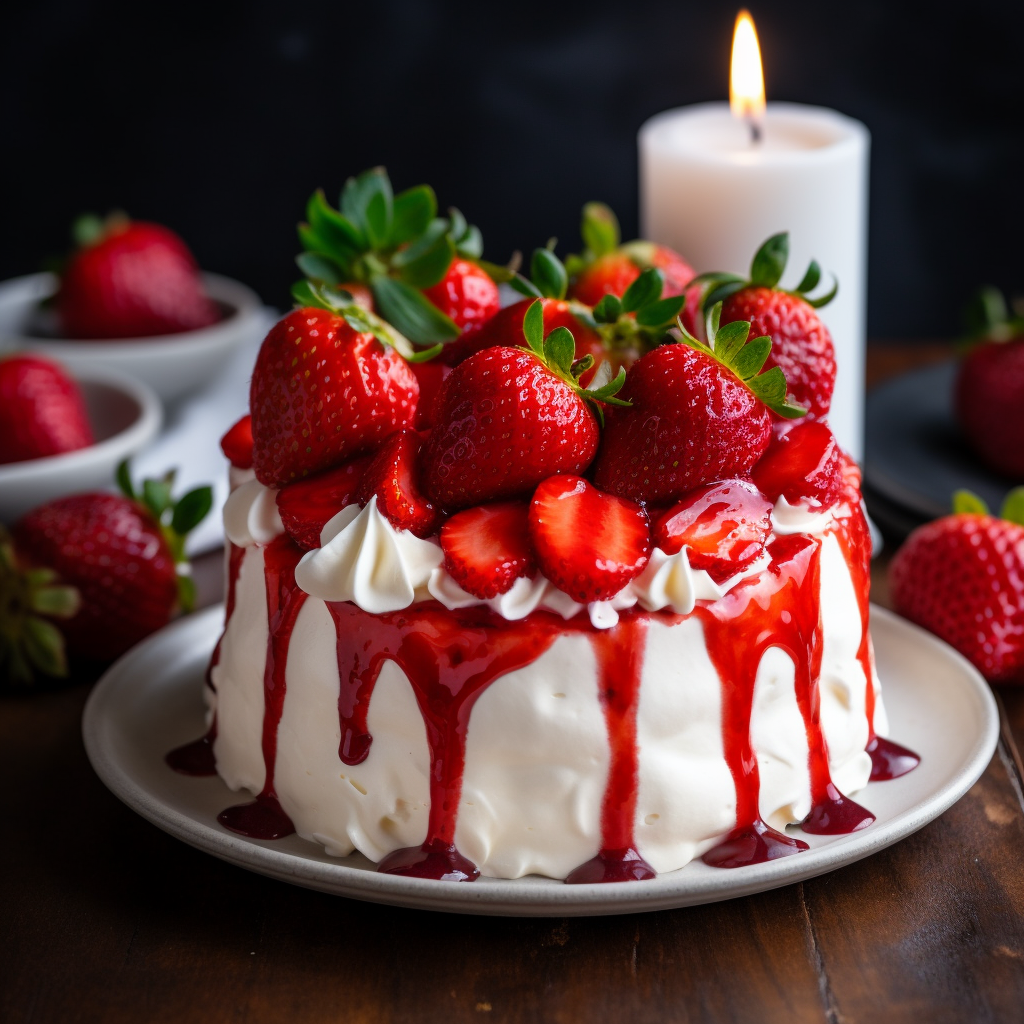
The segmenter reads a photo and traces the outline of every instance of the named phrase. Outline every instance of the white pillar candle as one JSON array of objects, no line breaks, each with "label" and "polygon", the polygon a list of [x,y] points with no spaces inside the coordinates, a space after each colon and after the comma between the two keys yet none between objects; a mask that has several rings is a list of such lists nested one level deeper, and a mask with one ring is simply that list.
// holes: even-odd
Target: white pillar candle
[{"label": "white pillar candle", "polygon": [[825,108],[770,102],[761,123],[761,141],[754,144],[748,124],[733,116],[727,103],[707,103],[665,112],[645,122],[639,134],[641,228],[644,237],[678,250],[698,272],[717,270],[747,275],[754,252],[768,237],[784,230],[790,234],[790,258],[780,287],[795,287],[813,257],[823,267],[822,289],[830,287],[829,273],[839,279],[837,298],[818,311],[834,340],[838,369],[829,421],[841,445],[859,461],[863,452],[867,198],[869,133],[862,123]]}]

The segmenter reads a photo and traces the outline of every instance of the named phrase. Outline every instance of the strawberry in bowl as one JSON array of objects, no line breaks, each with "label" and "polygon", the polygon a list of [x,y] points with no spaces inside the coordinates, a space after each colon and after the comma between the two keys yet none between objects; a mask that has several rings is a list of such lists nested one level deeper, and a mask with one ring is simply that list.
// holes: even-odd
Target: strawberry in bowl
[{"label": "strawberry in bowl", "polygon": [[66,263],[61,277],[45,272],[0,283],[0,341],[59,361],[74,372],[95,370],[126,373],[151,387],[161,399],[172,400],[206,387],[217,375],[237,347],[262,332],[264,316],[259,298],[245,285],[222,276],[201,272],[183,240],[167,227],[116,214],[104,221],[92,216],[81,217],[74,226],[76,248]]},{"label": "strawberry in bowl", "polygon": [[121,494],[93,492],[62,497],[27,512],[8,532],[0,528],[0,592],[4,593],[6,624],[0,639],[0,682],[26,684],[38,673],[56,678],[67,674],[67,656],[86,661],[108,662],[168,622],[176,611],[190,611],[194,605],[194,587],[184,555],[184,538],[212,508],[212,490],[208,487],[196,488],[175,501],[172,497],[173,472],[159,480],[147,480],[137,492],[130,478],[127,462],[117,469]]}]

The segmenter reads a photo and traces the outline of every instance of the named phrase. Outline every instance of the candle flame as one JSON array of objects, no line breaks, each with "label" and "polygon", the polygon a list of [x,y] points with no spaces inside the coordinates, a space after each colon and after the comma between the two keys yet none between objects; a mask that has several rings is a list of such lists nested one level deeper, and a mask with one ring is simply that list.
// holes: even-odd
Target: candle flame
[{"label": "candle flame", "polygon": [[733,40],[730,75],[730,107],[734,116],[750,121],[756,139],[759,134],[759,126],[765,112],[765,91],[760,49],[754,23],[748,11],[744,9],[737,14]]}]

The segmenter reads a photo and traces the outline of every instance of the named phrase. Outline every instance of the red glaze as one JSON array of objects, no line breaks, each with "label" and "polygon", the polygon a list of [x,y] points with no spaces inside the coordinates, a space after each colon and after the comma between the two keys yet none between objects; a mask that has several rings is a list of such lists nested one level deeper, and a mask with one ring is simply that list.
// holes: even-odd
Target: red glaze
[{"label": "red glaze", "polygon": [[822,646],[819,601],[819,543],[800,535],[781,538],[769,547],[774,562],[765,574],[739,584],[717,603],[698,606],[708,651],[723,684],[723,734],[725,753],[736,785],[737,825],[724,842],[703,856],[711,866],[737,867],[795,853],[807,846],[770,828],[761,820],[759,805],[760,785],[758,765],[751,743],[750,726],[756,672],[763,655],[770,647],[780,647],[794,662],[796,697],[807,731],[812,809],[802,828],[811,834],[834,834],[852,831],[870,824],[874,816],[835,790],[829,773],[827,748],[820,722],[820,697],[818,686]]},{"label": "red glaze", "polygon": [[735,575],[763,555],[771,527],[771,505],[751,483],[741,480],[732,480],[704,486],[688,493],[657,521],[654,531],[654,544],[667,554],[675,554],[686,544],[689,563],[693,568],[706,570],[715,582],[721,583]]},{"label": "red glaze", "polygon": [[470,713],[477,698],[495,679],[534,662],[556,638],[560,621],[548,615],[510,623],[483,607],[450,612],[432,601],[393,613],[373,616],[351,603],[328,603],[336,628],[340,685],[339,704],[342,737],[339,755],[346,764],[358,764],[367,756],[372,739],[366,727],[366,714],[378,674],[385,660],[395,661],[408,677],[425,721],[430,758],[430,807],[426,841],[421,848],[395,851],[378,866],[380,871],[422,877],[453,877],[452,871],[461,876],[456,880],[472,880],[479,872],[455,850],[454,839]]},{"label": "red glaze", "polygon": [[274,839],[293,834],[294,827],[277,800],[274,784],[278,731],[284,704],[286,685],[286,669],[291,635],[299,612],[307,596],[295,583],[294,570],[303,553],[285,533],[271,541],[265,550],[265,573],[269,631],[264,678],[264,712],[262,736],[262,747],[266,774],[263,789],[253,803],[230,807],[218,815],[218,821],[231,831],[257,839]]},{"label": "red glaze", "polygon": [[599,692],[605,716],[611,754],[608,777],[602,804],[602,847],[597,856],[574,870],[565,879],[568,884],[646,880],[656,876],[656,872],[636,851],[634,833],[638,780],[636,734],[636,720],[648,620],[642,615],[622,616],[616,626],[604,631],[594,631],[591,638],[600,673]]},{"label": "red glaze", "polygon": [[872,761],[870,781],[886,781],[905,775],[920,763],[920,757],[912,751],[876,734],[874,728],[876,697],[874,686],[874,658],[869,631],[869,590],[871,539],[866,519],[854,492],[850,497],[849,514],[839,519],[836,534],[852,577],[861,619],[861,637],[857,656],[866,678],[865,711],[868,724],[868,742],[865,748]]}]

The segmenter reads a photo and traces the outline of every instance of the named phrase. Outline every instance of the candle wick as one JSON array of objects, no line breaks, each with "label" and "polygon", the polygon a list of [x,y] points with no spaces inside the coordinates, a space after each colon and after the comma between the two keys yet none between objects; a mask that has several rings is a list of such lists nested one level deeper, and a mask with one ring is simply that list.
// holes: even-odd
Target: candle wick
[{"label": "candle wick", "polygon": [[762,141],[762,129],[758,120],[751,116],[748,120],[751,138],[751,143],[754,145],[759,145]]}]

